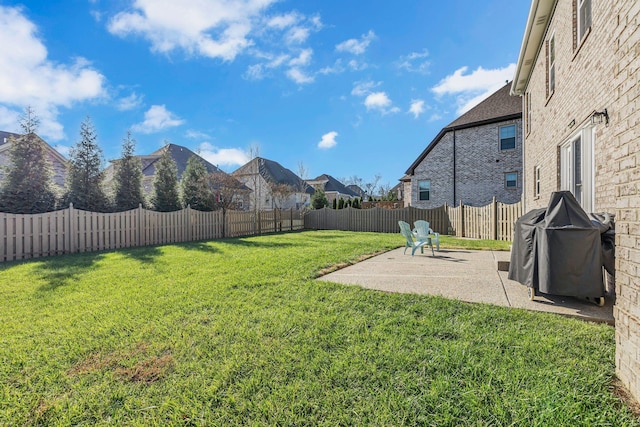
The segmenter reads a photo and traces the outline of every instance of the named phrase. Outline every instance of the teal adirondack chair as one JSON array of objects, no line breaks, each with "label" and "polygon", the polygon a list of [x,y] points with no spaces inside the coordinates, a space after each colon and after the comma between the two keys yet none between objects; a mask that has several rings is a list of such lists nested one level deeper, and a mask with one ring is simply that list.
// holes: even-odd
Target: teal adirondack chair
[{"label": "teal adirondack chair", "polygon": [[414,228],[413,233],[418,241],[425,239],[431,239],[435,240],[436,250],[439,251],[439,233],[434,232],[430,227],[429,221],[420,220],[414,221]]},{"label": "teal adirondack chair", "polygon": [[434,256],[433,247],[431,242],[431,238],[427,237],[426,239],[420,240],[415,240],[412,232],[408,223],[404,221],[398,221],[399,226],[402,234],[406,239],[406,243],[404,253],[406,254],[407,248],[412,247],[412,256],[414,255],[416,250],[420,247],[421,253],[424,253],[424,246],[430,246],[432,251],[432,256]]}]

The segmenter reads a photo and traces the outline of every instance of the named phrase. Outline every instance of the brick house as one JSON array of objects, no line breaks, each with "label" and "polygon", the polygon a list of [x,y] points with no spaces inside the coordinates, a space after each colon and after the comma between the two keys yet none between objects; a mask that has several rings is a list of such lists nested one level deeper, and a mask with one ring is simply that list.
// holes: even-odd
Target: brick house
[{"label": "brick house", "polygon": [[[68,162],[66,158],[37,135],[34,135],[45,145],[48,155],[48,159],[51,165],[53,174],[52,177],[53,182],[60,192],[64,188],[67,174]],[[9,164],[9,154],[13,138],[18,138],[22,135],[15,133],[0,131],[0,181],[2,181],[4,177],[4,167]]]},{"label": "brick house", "polygon": [[404,205],[422,208],[432,208],[441,206],[446,203],[453,206],[462,201],[465,205],[483,206],[491,202],[494,197],[499,201],[505,203],[515,203],[520,201],[522,190],[522,142],[521,127],[522,117],[522,102],[509,95],[510,84],[507,84],[476,106],[442,129],[409,168],[403,178],[405,200]]},{"label": "brick house", "polygon": [[306,180],[307,184],[315,188],[319,188],[323,189],[330,204],[335,200],[343,199],[344,200],[350,200],[360,196],[354,191],[335,178],[327,174],[323,174],[311,180]]},{"label": "brick house", "polygon": [[250,209],[269,210],[278,208],[283,209],[300,209],[310,205],[310,198],[314,191],[312,187],[290,170],[284,167],[277,162],[259,157],[252,160],[230,174],[252,190],[250,204]]},{"label": "brick house", "polygon": [[[143,178],[142,182],[144,194],[150,196],[153,190],[153,182],[155,175],[155,170],[156,164],[159,160],[164,150],[169,150],[171,157],[176,164],[178,175],[178,180],[180,180],[190,157],[195,156],[199,157],[205,166],[208,173],[217,173],[222,171],[212,164],[189,149],[185,147],[174,144],[167,144],[167,145],[148,155],[144,155],[134,156],[141,160]],[[115,166],[119,160],[110,160],[110,165],[104,170],[105,178],[105,185],[110,186],[115,172]]]},{"label": "brick house", "polygon": [[609,212],[616,214],[616,302],[614,308],[616,328],[616,373],[635,398],[640,398],[640,226],[640,83],[638,78],[640,65],[640,2],[633,0],[611,0],[604,2],[585,0],[533,0],[527,22],[511,93],[521,97],[524,111],[524,148],[523,155],[524,189],[523,199],[525,211],[546,206],[551,192],[570,189],[587,212]]}]

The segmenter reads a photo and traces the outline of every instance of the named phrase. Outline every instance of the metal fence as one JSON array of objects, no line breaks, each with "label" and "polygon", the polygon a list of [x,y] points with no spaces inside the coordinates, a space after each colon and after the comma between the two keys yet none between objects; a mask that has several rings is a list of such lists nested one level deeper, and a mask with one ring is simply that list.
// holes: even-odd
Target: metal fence
[{"label": "metal fence", "polygon": [[522,206],[520,202],[515,204],[504,204],[494,199],[490,204],[483,207],[466,206],[461,203],[458,207],[443,206],[431,209],[421,209],[413,207],[408,207],[400,209],[384,209],[380,208],[364,209],[357,209],[349,208],[337,210],[326,208],[305,212],[304,221],[305,229],[327,229],[351,231],[362,231],[392,233],[399,232],[398,221],[402,220],[412,224],[417,220],[425,220],[429,222],[432,229],[440,234],[444,234],[481,239],[513,241],[513,233],[514,223],[522,214]]},{"label": "metal fence", "polygon": [[188,208],[173,212],[156,212],[140,208],[128,211],[115,213],[95,213],[76,209],[71,206],[66,209],[42,214],[24,215],[18,214],[0,213],[0,262],[65,254],[192,241],[245,236],[284,231],[300,230],[304,228],[302,212],[293,210],[281,211],[242,212],[228,211],[223,215],[222,211],[202,212]]}]

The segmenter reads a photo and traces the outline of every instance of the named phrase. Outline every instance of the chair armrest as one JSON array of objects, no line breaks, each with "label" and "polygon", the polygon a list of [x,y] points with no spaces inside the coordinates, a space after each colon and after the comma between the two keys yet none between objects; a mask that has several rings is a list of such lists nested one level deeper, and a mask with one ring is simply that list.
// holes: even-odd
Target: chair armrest
[{"label": "chair armrest", "polygon": [[439,245],[439,233],[435,232],[432,231],[434,230],[430,230],[435,236],[436,250],[438,251],[440,250]]}]

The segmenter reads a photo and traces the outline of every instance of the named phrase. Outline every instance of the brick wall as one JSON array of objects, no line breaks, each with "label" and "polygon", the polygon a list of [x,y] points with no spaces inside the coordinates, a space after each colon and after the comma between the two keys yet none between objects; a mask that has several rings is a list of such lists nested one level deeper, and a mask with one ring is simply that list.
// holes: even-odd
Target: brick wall
[{"label": "brick wall", "polygon": [[[613,0],[605,2],[592,2],[592,28],[582,43],[574,41],[573,24],[574,20],[572,0],[559,0],[544,40],[555,34],[556,48],[556,87],[553,94],[546,96],[547,71],[544,44],[538,56],[526,91],[531,97],[532,117],[530,133],[525,136],[524,156],[525,190],[524,194],[525,210],[546,206],[551,192],[560,189],[560,146],[582,128],[592,129],[594,137],[594,210],[616,213],[616,302],[614,309],[616,324],[616,373],[635,398],[640,400],[640,280],[640,194],[640,100],[640,2],[633,0]],[[591,124],[590,118],[593,112],[608,109],[611,124]],[[536,198],[533,189],[533,172],[536,165],[541,167],[541,195]]]},{"label": "brick wall", "polygon": [[[494,197],[499,201],[505,203],[515,203],[520,201],[522,192],[522,132],[521,119],[457,130],[455,132],[455,143],[456,159],[455,178],[456,182],[455,199],[453,186],[454,176],[453,157],[454,131],[447,132],[433,149],[415,169],[407,199],[411,201],[412,206],[422,208],[431,208],[442,206],[445,202],[453,207],[461,200],[468,206],[484,206],[491,202]],[[516,124],[516,149],[499,150],[499,127],[512,124]],[[431,201],[419,201],[418,180],[431,180]],[[517,188],[506,188],[504,174],[508,172],[516,172],[518,175]]]},{"label": "brick wall", "polygon": [[638,192],[640,186],[640,84],[638,76],[640,67],[640,1],[617,1],[615,7],[610,12],[614,25],[612,49],[616,61],[611,74],[606,78],[612,79],[615,101],[612,113],[612,130],[613,134],[611,158],[615,173],[615,184],[611,190],[616,200],[615,211],[617,216],[616,235],[616,289],[618,293],[615,307],[616,329],[616,367],[617,375],[636,398],[640,400],[640,300],[637,295],[640,288],[640,198]]}]

